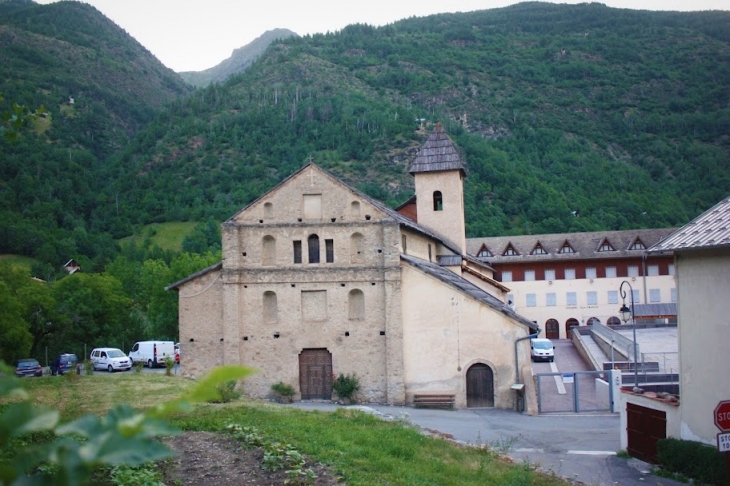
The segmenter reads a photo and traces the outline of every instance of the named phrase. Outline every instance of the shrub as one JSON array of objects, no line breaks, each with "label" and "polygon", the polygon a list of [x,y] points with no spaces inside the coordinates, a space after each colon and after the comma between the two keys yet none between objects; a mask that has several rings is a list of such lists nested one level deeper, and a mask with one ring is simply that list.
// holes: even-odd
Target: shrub
[{"label": "shrub", "polygon": [[699,442],[675,439],[660,439],[657,444],[657,457],[663,469],[690,477],[702,483],[717,485],[726,484],[724,459],[723,454],[713,447]]},{"label": "shrub", "polygon": [[271,386],[272,391],[276,392],[279,396],[290,397],[294,395],[294,389],[291,385],[283,383],[281,381]]},{"label": "shrub", "polygon": [[172,370],[175,364],[175,360],[171,357],[169,356],[164,357],[166,372],[164,373],[168,376],[172,376]]},{"label": "shrub", "polygon": [[93,375],[94,371],[94,368],[93,363],[90,359],[84,361],[84,366],[85,374],[88,375]]},{"label": "shrub", "polygon": [[340,399],[346,399],[351,400],[356,392],[360,389],[360,385],[355,373],[346,375],[341,374],[333,380],[333,388]]},{"label": "shrub", "polygon": [[141,373],[142,370],[144,366],[144,363],[141,361],[137,361],[133,363],[133,366],[135,373]]},{"label": "shrub", "polygon": [[241,395],[242,394],[235,389],[236,381],[226,381],[216,386],[216,389],[218,396],[208,401],[212,403],[227,403],[233,400],[240,398]]}]

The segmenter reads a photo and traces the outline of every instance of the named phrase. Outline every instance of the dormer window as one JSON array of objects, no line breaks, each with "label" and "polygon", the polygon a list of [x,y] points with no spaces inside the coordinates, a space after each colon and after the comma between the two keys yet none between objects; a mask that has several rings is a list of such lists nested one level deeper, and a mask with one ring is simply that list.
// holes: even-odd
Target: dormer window
[{"label": "dormer window", "polygon": [[548,253],[539,242],[538,242],[534,249],[532,250],[531,255],[547,255]]},{"label": "dormer window", "polygon": [[644,250],[647,248],[639,238],[636,238],[632,244],[629,248],[629,250]]},{"label": "dormer window", "polygon": [[569,243],[566,240],[560,249],[559,249],[558,253],[561,254],[570,254],[575,253],[575,251]]},{"label": "dormer window", "polygon": [[433,196],[433,207],[434,211],[442,211],[443,209],[443,197],[441,192],[439,191],[434,191]]},{"label": "dormer window", "polygon": [[482,245],[476,256],[482,258],[493,257],[493,255],[491,251],[484,245]]},{"label": "dormer window", "polygon": [[502,254],[502,256],[518,256],[519,254],[511,244],[508,244],[508,245]]},{"label": "dormer window", "polygon": [[615,251],[615,250],[608,240],[609,239],[604,239],[597,250],[599,252]]}]

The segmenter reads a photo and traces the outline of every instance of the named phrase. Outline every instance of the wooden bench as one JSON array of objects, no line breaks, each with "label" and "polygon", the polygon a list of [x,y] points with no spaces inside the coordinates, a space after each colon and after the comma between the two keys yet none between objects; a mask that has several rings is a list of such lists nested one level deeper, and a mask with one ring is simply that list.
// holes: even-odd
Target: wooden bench
[{"label": "wooden bench", "polygon": [[413,403],[416,408],[446,408],[453,409],[455,402],[455,395],[451,394],[415,394]]}]

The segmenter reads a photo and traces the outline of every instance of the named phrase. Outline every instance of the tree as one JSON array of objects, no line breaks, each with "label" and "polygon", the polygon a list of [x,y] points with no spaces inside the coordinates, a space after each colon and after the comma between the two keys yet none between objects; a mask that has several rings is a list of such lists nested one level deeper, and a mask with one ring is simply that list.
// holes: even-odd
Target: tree
[{"label": "tree", "polygon": [[138,338],[140,331],[137,320],[130,314],[132,300],[125,295],[120,281],[109,275],[75,273],[60,280],[53,286],[53,295],[58,304],[58,311],[66,323],[54,332],[54,342],[70,350],[80,350],[85,343],[89,347],[104,345],[122,348],[123,343],[128,343]]}]

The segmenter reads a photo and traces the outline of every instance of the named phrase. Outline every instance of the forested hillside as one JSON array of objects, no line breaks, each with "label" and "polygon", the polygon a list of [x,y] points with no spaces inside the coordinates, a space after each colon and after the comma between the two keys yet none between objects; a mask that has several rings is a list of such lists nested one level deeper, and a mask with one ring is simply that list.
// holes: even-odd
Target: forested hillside
[{"label": "forested hillside", "polygon": [[[117,252],[112,239],[127,236],[144,223],[171,221],[222,221],[310,159],[391,206],[413,195],[407,165],[434,122],[442,122],[467,159],[466,200],[469,236],[673,226],[683,224],[730,192],[730,12],[668,13],[612,9],[599,4],[564,5],[525,3],[501,9],[407,19],[382,28],[354,24],[340,32],[278,41],[242,74],[187,95],[178,77],[161,66],[142,47],[91,7],[72,2],[41,6],[17,1],[0,5],[4,98],[33,106],[45,104],[51,112],[50,123],[42,118],[11,148],[2,141],[0,251],[34,256],[54,266],[71,257],[96,259],[98,269]],[[81,15],[82,25],[72,24]]]},{"label": "forested hillside", "polygon": [[656,13],[611,9],[599,4],[567,5],[528,3],[502,9],[408,19],[383,28],[355,24],[338,33],[281,41],[248,71],[225,84],[202,90],[170,109],[114,163],[134,177],[115,177],[115,193],[124,194],[125,206],[146,219],[225,218],[301,165],[308,157],[390,205],[403,201],[413,191],[405,166],[425,134],[414,120],[441,121],[465,153],[469,170],[467,181],[467,216],[469,236],[681,225],[730,191],[729,139],[730,127],[730,12]]},{"label": "forested hillside", "polygon": [[121,29],[91,6],[77,2],[61,2],[42,6],[26,0],[0,1],[0,92],[5,101],[0,101],[0,112],[7,112],[14,102],[34,109],[43,106],[48,112],[32,124],[15,141],[0,140],[0,253],[9,252],[27,255],[56,266],[75,255],[115,255],[115,246],[104,227],[95,217],[94,208],[104,197],[101,177],[112,154],[116,153],[170,101],[192,91],[175,73],[165,67],[150,53]]}]

